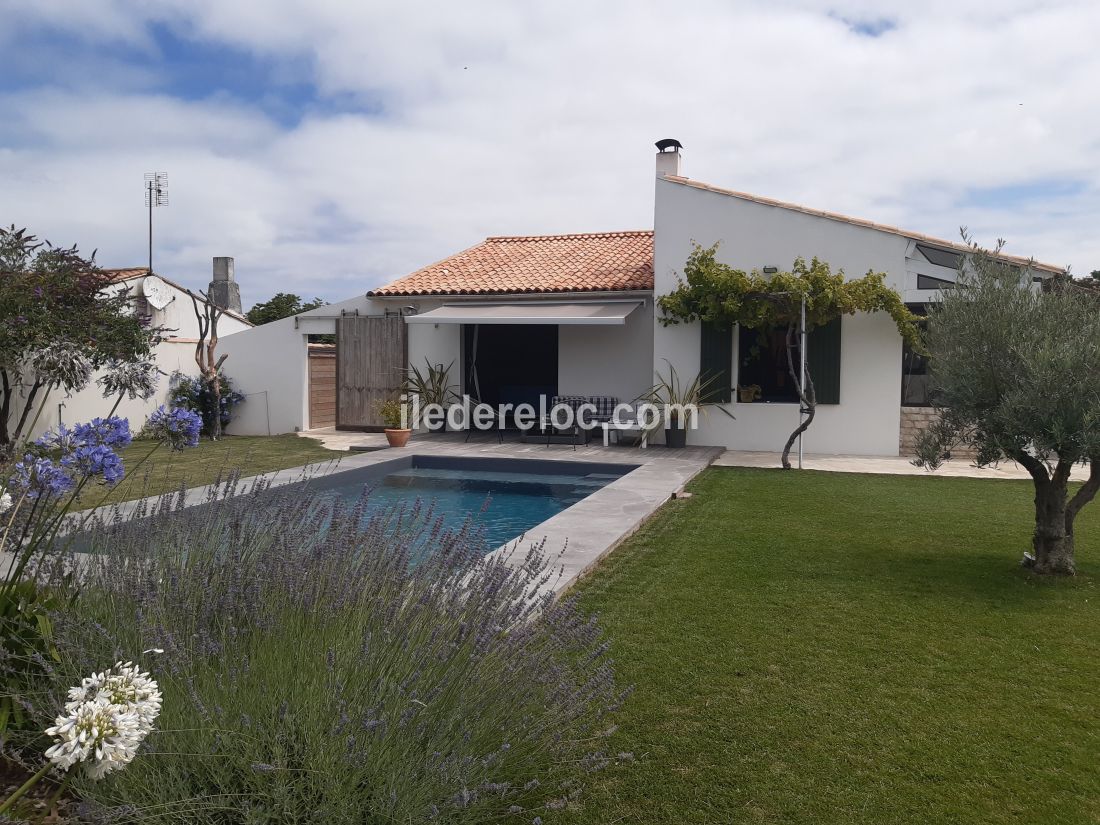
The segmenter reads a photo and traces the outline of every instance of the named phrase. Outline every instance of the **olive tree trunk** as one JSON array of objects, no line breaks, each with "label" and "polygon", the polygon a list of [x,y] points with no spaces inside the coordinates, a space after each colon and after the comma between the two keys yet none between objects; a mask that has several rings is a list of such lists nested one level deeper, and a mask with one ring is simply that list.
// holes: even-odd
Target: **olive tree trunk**
[{"label": "olive tree trunk", "polygon": [[1074,556],[1074,542],[1072,528],[1072,520],[1067,518],[1068,492],[1066,481],[1051,480],[1035,484],[1035,527],[1033,539],[1034,559],[1032,566],[1036,572],[1064,575],[1074,575],[1076,571]]},{"label": "olive tree trunk", "polygon": [[1032,474],[1035,486],[1035,527],[1033,539],[1034,559],[1028,563],[1038,574],[1072,575],[1076,573],[1074,538],[1074,521],[1080,509],[1094,498],[1100,487],[1100,460],[1090,461],[1090,476],[1071,498],[1069,494],[1068,483],[1073,464],[1060,460],[1052,473],[1048,473],[1044,464],[1029,456],[1019,462]]}]

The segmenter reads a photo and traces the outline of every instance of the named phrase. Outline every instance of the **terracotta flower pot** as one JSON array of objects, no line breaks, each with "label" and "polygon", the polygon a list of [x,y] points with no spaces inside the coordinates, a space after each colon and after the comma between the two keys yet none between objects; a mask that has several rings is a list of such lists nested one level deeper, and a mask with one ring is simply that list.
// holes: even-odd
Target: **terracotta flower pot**
[{"label": "terracotta flower pot", "polygon": [[390,447],[405,447],[409,440],[411,433],[411,429],[385,429],[384,432]]}]

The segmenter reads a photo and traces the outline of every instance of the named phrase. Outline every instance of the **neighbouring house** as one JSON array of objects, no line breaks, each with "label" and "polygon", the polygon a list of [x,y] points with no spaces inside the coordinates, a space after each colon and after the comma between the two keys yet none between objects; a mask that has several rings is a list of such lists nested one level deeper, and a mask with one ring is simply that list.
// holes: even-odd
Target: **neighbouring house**
[{"label": "neighbouring house", "polygon": [[[336,332],[335,417],[322,422],[348,428],[372,428],[379,424],[372,405],[396,387],[404,366],[452,363],[455,388],[489,404],[536,402],[539,395],[602,395],[632,401],[672,365],[683,378],[704,371],[720,374],[734,420],[715,414],[704,416],[689,442],[746,450],[778,450],[798,422],[799,408],[779,339],[743,329],[718,337],[696,324],[663,326],[654,308],[654,298],[672,290],[694,243],[719,245],[718,259],[744,270],[789,269],[796,257],[817,257],[857,278],[871,270],[886,273],[887,281],[918,314],[956,281],[966,246],[889,226],[708,185],[682,176],[679,143],[664,140],[656,158],[654,230],[488,238],[484,242],[357,297],[226,338],[227,369],[245,392],[267,391],[268,407],[252,406],[237,431],[280,432],[311,427],[309,363],[306,335]],[[929,417],[923,359],[905,349],[892,321],[883,314],[856,314],[812,333],[806,348],[820,398],[817,416],[804,441],[808,452],[897,456]],[[1062,267],[1031,263],[1033,276],[1040,281],[1065,271]],[[752,385],[761,388],[757,400],[742,403],[735,388]],[[1005,255],[1006,261],[1024,268],[1027,260]],[[278,376],[272,374],[270,357],[278,360]]]},{"label": "neighbouring house", "polygon": [[[136,432],[151,412],[168,400],[170,374],[178,371],[188,375],[197,375],[198,371],[194,356],[198,333],[198,326],[189,290],[164,276],[153,274],[146,268],[105,269],[112,277],[112,288],[128,290],[134,312],[149,319],[150,325],[164,327],[165,337],[154,350],[154,360],[162,374],[156,395],[148,400],[123,398],[116,413],[129,419]],[[61,423],[69,425],[107,414],[114,401],[103,398],[101,389],[93,378],[86,388],[71,395],[56,390],[47,398],[37,424],[29,435],[32,439]],[[212,297],[225,296],[227,309],[217,325],[220,337],[253,328],[241,312],[238,286],[233,279],[233,258],[213,258],[213,277],[208,292]]]}]

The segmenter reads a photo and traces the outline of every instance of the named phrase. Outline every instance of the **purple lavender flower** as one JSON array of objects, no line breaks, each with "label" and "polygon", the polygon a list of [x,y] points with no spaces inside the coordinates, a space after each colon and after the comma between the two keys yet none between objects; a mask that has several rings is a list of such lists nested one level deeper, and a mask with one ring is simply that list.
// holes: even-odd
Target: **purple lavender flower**
[{"label": "purple lavender flower", "polygon": [[168,412],[163,405],[151,414],[147,422],[147,428],[154,438],[169,445],[173,450],[181,450],[187,447],[197,447],[202,425],[201,416],[191,411],[179,407]]}]

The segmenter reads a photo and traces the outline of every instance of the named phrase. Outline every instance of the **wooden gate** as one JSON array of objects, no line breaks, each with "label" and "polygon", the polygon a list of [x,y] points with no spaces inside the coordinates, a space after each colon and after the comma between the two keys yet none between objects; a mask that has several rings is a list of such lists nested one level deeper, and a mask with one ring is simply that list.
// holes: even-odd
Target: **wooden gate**
[{"label": "wooden gate", "polygon": [[336,380],[336,429],[382,429],[382,423],[375,406],[399,390],[407,363],[407,333],[404,319],[397,315],[381,317],[349,316],[337,319]]},{"label": "wooden gate", "polygon": [[309,428],[333,427],[336,422],[336,353],[334,345],[322,344],[310,344],[308,355],[309,377]]}]

